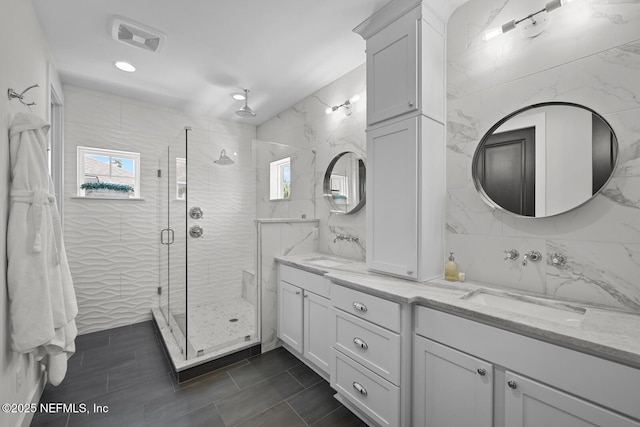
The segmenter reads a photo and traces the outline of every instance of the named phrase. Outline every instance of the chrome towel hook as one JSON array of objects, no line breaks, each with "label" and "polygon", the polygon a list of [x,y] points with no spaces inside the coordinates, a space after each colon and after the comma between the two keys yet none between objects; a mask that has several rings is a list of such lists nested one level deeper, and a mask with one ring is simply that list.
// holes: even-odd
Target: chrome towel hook
[{"label": "chrome towel hook", "polygon": [[37,104],[34,102],[28,103],[24,101],[24,94],[31,89],[39,87],[38,83],[33,85],[28,87],[20,93],[17,93],[14,89],[10,88],[8,89],[7,93],[9,100],[16,98],[23,104],[27,106],[32,106]]}]

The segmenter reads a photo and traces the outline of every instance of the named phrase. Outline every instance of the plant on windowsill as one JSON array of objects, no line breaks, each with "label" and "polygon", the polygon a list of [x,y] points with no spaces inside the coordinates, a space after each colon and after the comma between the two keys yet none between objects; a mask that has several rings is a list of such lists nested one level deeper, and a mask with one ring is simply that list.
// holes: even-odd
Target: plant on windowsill
[{"label": "plant on windowsill", "polygon": [[89,182],[81,184],[80,188],[85,191],[85,197],[94,197],[117,198],[129,198],[134,189],[131,185],[106,182]]}]

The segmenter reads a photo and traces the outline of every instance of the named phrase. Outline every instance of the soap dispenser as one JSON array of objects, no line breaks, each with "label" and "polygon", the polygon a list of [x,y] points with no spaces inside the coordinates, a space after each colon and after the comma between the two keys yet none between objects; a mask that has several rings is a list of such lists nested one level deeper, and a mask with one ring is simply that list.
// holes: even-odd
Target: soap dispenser
[{"label": "soap dispenser", "polygon": [[457,264],[453,256],[454,252],[450,252],[450,257],[449,255],[448,260],[445,264],[445,280],[450,281],[459,281],[459,272]]}]

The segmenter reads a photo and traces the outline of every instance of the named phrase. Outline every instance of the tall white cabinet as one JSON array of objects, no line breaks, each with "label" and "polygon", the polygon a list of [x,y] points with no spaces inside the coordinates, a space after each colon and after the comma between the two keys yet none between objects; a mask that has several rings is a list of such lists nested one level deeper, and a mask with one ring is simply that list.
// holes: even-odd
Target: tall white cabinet
[{"label": "tall white cabinet", "polygon": [[444,104],[445,100],[444,55],[445,24],[422,2],[401,1],[391,3],[354,30],[366,40],[367,60],[367,263],[368,269],[419,281],[435,278],[442,274],[445,188],[445,161]]}]

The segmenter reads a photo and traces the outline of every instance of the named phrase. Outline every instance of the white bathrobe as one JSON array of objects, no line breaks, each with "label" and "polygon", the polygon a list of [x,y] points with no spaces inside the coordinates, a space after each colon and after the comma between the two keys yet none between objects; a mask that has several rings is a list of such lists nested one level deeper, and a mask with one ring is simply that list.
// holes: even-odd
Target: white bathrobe
[{"label": "white bathrobe", "polygon": [[50,126],[40,118],[31,114],[17,113],[10,126],[11,197],[7,239],[8,272],[7,277],[10,308],[11,338],[12,351],[23,353],[30,353],[47,367],[49,382],[58,386],[66,374],[67,360],[75,351],[77,302],[63,242],[61,226],[52,182],[48,170],[46,133]]}]

